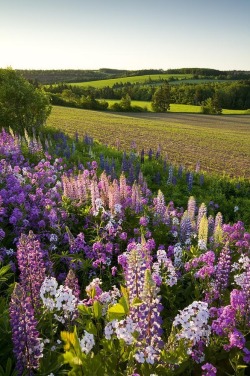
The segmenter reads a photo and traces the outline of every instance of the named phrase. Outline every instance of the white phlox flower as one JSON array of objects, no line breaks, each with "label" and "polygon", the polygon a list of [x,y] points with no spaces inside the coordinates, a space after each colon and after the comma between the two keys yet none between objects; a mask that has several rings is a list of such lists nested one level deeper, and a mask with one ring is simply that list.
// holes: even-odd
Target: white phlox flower
[{"label": "white phlox flower", "polygon": [[85,329],[84,331],[84,335],[80,341],[81,350],[85,353],[87,354],[91,351],[95,344],[94,335],[90,333],[88,333]]}]

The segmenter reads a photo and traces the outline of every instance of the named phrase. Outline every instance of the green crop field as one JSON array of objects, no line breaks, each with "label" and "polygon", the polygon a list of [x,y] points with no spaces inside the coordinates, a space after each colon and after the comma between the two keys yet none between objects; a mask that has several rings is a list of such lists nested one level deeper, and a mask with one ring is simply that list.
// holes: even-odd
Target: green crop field
[{"label": "green crop field", "polygon": [[165,114],[149,113],[109,113],[61,107],[54,107],[48,120],[47,124],[63,131],[72,136],[77,132],[82,136],[87,134],[100,142],[114,147],[119,139],[122,150],[130,151],[131,142],[136,142],[138,152],[144,148],[146,153],[151,147],[155,152],[159,144],[162,149],[162,153],[173,163],[177,165],[181,164],[187,168],[195,168],[196,162],[200,161],[202,170],[233,176],[250,178],[250,116],[230,116],[226,115],[220,116],[193,114],[169,113]]},{"label": "green crop field", "polygon": [[176,80],[183,80],[187,79],[192,78],[192,74],[158,74],[154,75],[132,76],[111,79],[94,81],[84,82],[74,83],[75,86],[87,87],[89,86],[97,88],[101,88],[106,86],[110,86],[111,87],[115,84],[125,83],[129,82],[132,84],[138,83],[142,84],[145,83],[149,83],[150,80],[155,81],[167,80],[170,78],[172,78]]},{"label": "green crop field", "polygon": [[[185,113],[201,113],[201,106],[190,105],[182,104],[170,104],[170,108],[169,112],[172,113],[178,113],[176,112]],[[138,106],[142,108],[146,108],[148,112],[149,111],[152,112],[151,102],[145,101],[138,101],[132,100],[131,102],[131,106]],[[249,110],[239,110],[223,109],[221,114],[230,115],[245,115],[250,114]],[[117,100],[109,99],[104,99],[105,101],[109,103],[109,109],[114,103],[118,103],[121,101]]]},{"label": "green crop field", "polygon": [[[170,107],[170,112],[175,112],[194,113],[200,113],[201,111],[201,106],[188,105],[180,104],[171,104]],[[149,111],[152,111],[151,102],[147,101],[138,101],[132,100],[131,102],[131,106],[138,106],[142,108],[146,108],[148,112]],[[105,99],[105,101],[109,103],[109,107],[115,103],[119,103],[121,101],[117,100],[109,99]]]}]

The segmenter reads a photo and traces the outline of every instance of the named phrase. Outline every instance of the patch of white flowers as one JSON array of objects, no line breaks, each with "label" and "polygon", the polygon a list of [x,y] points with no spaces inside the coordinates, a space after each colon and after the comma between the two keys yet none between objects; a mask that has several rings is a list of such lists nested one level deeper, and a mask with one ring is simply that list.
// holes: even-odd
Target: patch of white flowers
[{"label": "patch of white flowers", "polygon": [[205,302],[199,301],[195,301],[187,307],[182,310],[175,318],[173,324],[175,327],[180,326],[178,333],[176,335],[177,340],[183,339],[187,342],[192,344],[194,347],[200,340],[204,340],[206,344],[209,342],[209,338],[211,333],[211,328],[208,324],[209,315],[208,304]]},{"label": "patch of white flowers", "polygon": [[154,363],[156,359],[156,350],[151,346],[147,346],[146,348],[142,350],[135,353],[134,357],[138,363],[145,363],[145,362],[149,364],[154,364]]},{"label": "patch of white flowers", "polygon": [[176,271],[174,266],[170,258],[168,258],[166,253],[165,250],[158,250],[157,253],[157,262],[153,263],[153,264],[152,268],[154,273],[153,272],[153,276],[155,272],[161,278],[162,282],[170,286],[172,286],[176,284],[178,279]]},{"label": "patch of white flowers", "polygon": [[121,296],[120,290],[114,285],[112,290],[106,292],[102,292],[98,298],[98,300],[102,305],[102,315],[105,316],[108,309],[109,304],[113,305],[116,303]]},{"label": "patch of white flowers", "polygon": [[62,313],[62,315],[54,314],[54,317],[59,321],[63,323],[65,322],[65,319],[73,319],[75,313],[77,309],[77,306],[79,302],[73,293],[71,289],[65,286],[60,285],[58,289],[58,283],[54,277],[49,277],[51,278],[46,277],[41,287],[40,292],[40,296],[42,300],[44,307],[49,311],[58,311]]},{"label": "patch of white flowers", "polygon": [[117,320],[113,320],[106,325],[104,330],[105,338],[109,340],[114,335],[119,339],[120,339],[124,340],[126,344],[130,345],[134,342],[134,338],[132,334],[137,330],[138,332],[138,325],[132,321],[132,319],[128,317],[128,318],[119,321]]},{"label": "patch of white flowers", "polygon": [[234,263],[233,266],[233,270],[245,270],[241,272],[243,273],[237,274],[234,277],[235,284],[236,284],[242,288],[244,288],[246,275],[246,270],[250,262],[250,260],[248,256],[246,255],[241,255],[241,256],[238,261],[238,263]]}]

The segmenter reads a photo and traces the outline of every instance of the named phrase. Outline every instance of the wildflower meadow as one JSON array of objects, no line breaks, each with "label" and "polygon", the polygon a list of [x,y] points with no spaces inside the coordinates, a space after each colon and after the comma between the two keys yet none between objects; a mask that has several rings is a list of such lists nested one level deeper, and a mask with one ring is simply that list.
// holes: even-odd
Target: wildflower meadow
[{"label": "wildflower meadow", "polygon": [[[194,183],[201,187],[205,184],[200,175],[190,174],[184,176],[187,198],[185,204],[177,205],[165,195],[162,189],[151,190],[134,153],[129,160],[124,154],[121,158],[122,167],[117,171],[114,161],[102,155],[95,158],[90,139],[86,136],[85,143],[88,148],[88,156],[71,164],[64,155],[75,147],[73,142],[69,148],[58,134],[53,142],[48,136],[41,141],[36,137],[20,137],[3,129],[0,134],[0,376],[28,375],[55,376],[66,375],[109,376],[235,375],[239,376],[250,375],[250,234],[247,225],[239,217],[235,222],[226,219],[218,204],[198,202],[192,189]],[[166,185],[175,189],[175,181],[184,175],[168,165]],[[159,186],[161,177],[155,174],[154,186]],[[239,209],[234,205],[232,211],[235,218]],[[139,157],[142,164],[146,157],[143,151]],[[126,165],[133,158],[134,164]]]}]

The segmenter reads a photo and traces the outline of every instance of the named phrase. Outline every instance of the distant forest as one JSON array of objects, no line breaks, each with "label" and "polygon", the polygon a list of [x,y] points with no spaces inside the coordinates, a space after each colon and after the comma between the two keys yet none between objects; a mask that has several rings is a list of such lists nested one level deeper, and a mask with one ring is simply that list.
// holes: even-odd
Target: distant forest
[{"label": "distant forest", "polygon": [[250,78],[250,71],[223,71],[206,68],[190,68],[170,69],[166,70],[158,69],[130,70],[123,70],[104,68],[97,70],[53,70],[16,70],[19,72],[28,80],[43,84],[54,84],[63,82],[66,83],[86,82],[90,81],[108,79],[123,77],[141,76],[145,75],[164,74],[192,74],[194,78],[204,78],[231,79],[245,80]]},{"label": "distant forest", "polygon": [[[169,84],[169,103],[195,105],[204,106],[208,100],[219,108],[245,110],[250,109],[250,71],[223,71],[205,68],[187,68],[163,70],[150,69],[133,71],[103,68],[98,70],[26,70],[18,71],[35,86],[43,86],[44,90],[49,93],[52,105],[58,105],[97,110],[107,110],[108,106],[107,99],[122,100],[126,102],[125,108],[131,108],[128,104],[131,100],[151,102],[155,92],[162,85]],[[120,82],[115,80],[115,83],[102,87],[85,86],[78,86],[73,84],[77,82],[85,82],[130,77],[134,76],[147,76],[150,78],[140,82]],[[177,74],[192,75],[192,80],[185,79],[177,80],[172,78]],[[158,78],[163,74],[173,75],[173,77],[168,79]],[[113,109],[118,111],[122,110],[118,104]],[[138,106],[135,111],[144,110]]]}]

